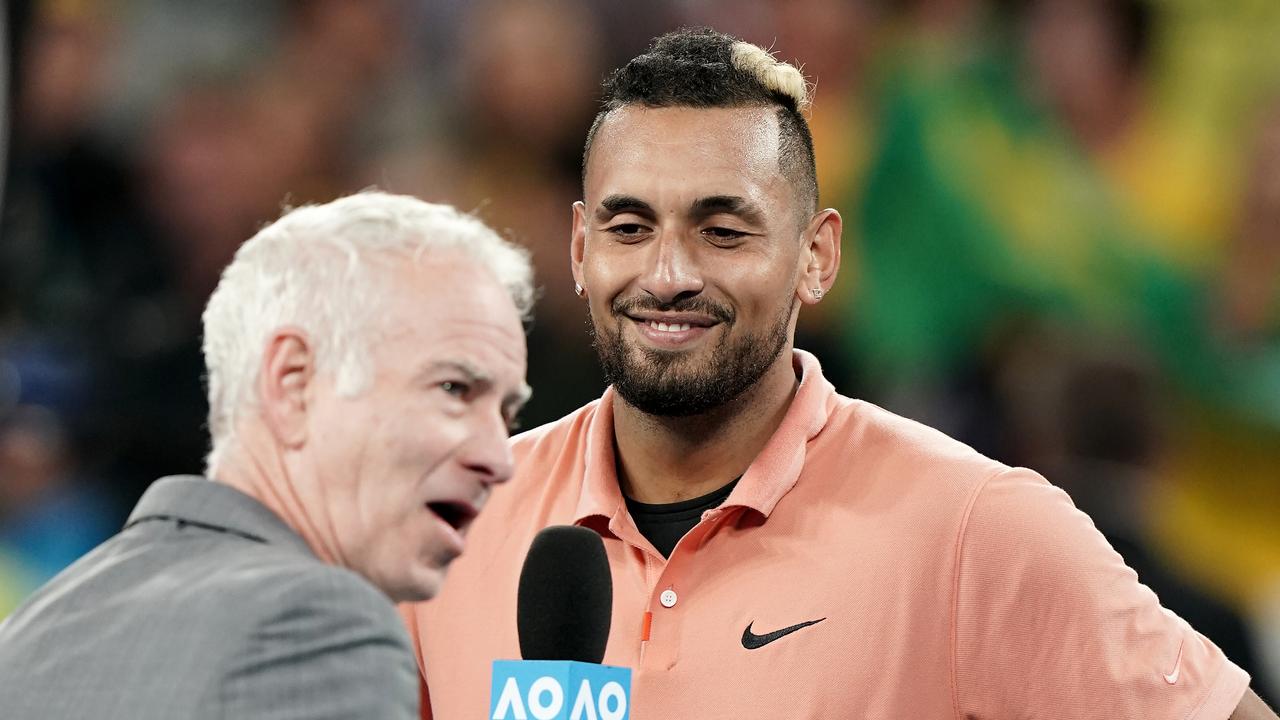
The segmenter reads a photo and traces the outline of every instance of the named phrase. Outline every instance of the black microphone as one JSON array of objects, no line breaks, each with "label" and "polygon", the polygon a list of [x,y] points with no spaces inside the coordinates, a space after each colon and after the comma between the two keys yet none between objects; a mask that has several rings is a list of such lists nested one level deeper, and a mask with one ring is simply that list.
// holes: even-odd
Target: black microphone
[{"label": "black microphone", "polygon": [[517,625],[521,655],[526,660],[563,660],[599,664],[603,659],[610,629],[612,612],[612,582],[608,560],[600,536],[592,530],[576,526],[551,526],[540,531],[533,540],[521,572],[518,589]]},{"label": "black microphone", "polygon": [[541,720],[628,720],[630,707],[631,669],[602,665],[611,624],[613,594],[610,567],[601,537],[589,529],[572,526],[551,526],[540,531],[533,540],[520,575],[517,602],[517,627],[522,661],[496,660],[493,665],[489,719],[514,720],[531,717]]}]

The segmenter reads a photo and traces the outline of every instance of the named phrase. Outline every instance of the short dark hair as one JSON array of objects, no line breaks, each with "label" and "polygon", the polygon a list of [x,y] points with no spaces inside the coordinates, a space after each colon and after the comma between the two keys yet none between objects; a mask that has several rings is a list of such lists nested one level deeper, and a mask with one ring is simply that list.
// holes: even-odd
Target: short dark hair
[{"label": "short dark hair", "polygon": [[[777,107],[780,170],[792,183],[802,208],[816,211],[818,194],[812,135],[802,112],[807,106],[807,94],[802,76],[798,88],[784,89],[762,76],[765,71],[741,61],[735,54],[735,46],[746,45],[735,37],[703,27],[682,29],[659,36],[647,51],[611,73],[603,83],[602,106],[588,133],[582,160],[583,183],[593,142],[606,117],[613,111],[635,103],[649,107],[689,107],[698,108]],[[798,69],[770,59],[771,71],[779,67],[799,75]],[[754,57],[767,56],[766,52],[755,47]]]}]

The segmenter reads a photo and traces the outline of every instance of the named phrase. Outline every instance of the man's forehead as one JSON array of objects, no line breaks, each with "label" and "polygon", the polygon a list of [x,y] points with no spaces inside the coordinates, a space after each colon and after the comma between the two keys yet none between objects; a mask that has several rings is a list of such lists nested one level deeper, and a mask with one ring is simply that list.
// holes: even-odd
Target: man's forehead
[{"label": "man's forehead", "polygon": [[641,105],[628,105],[607,114],[597,131],[588,160],[588,176],[597,163],[627,162],[638,157],[660,156],[679,153],[777,168],[779,148],[776,109],[763,106],[698,108],[694,107],[648,107]]},{"label": "man's forehead", "polygon": [[388,289],[416,295],[415,301],[446,305],[454,311],[459,297],[468,297],[479,291],[511,299],[492,270],[484,266],[479,258],[461,247],[442,244],[438,246],[425,245],[412,253],[398,254],[391,258],[391,274],[388,280]]},{"label": "man's forehead", "polygon": [[405,327],[401,332],[388,334],[374,351],[380,365],[387,366],[394,376],[407,371],[415,376],[418,382],[439,380],[444,375],[453,375],[468,382],[488,386],[503,394],[522,395],[527,367],[527,350],[523,334],[514,334],[502,323],[478,319],[468,320],[438,315]]},{"label": "man's forehead", "polygon": [[619,195],[637,197],[659,210],[686,209],[698,198],[713,196],[737,196],[747,198],[759,206],[772,207],[785,200],[789,185],[780,168],[776,112],[769,107],[709,108],[627,106],[613,111],[598,129],[588,162],[584,186],[585,198],[594,213],[606,196]]},{"label": "man's forehead", "polygon": [[449,342],[475,341],[491,344],[502,349],[512,359],[523,363],[525,355],[524,328],[517,308],[508,291],[490,270],[480,266],[477,259],[457,249],[445,248],[439,255],[404,258],[383,287],[388,299],[381,313],[383,322],[390,326],[385,334],[391,341],[403,336],[427,337]]}]

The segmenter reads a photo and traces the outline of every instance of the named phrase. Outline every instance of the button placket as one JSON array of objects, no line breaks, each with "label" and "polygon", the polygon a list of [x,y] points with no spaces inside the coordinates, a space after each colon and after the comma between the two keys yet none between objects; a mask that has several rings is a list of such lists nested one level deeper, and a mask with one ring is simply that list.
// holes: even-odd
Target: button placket
[{"label": "button placket", "polygon": [[698,551],[713,531],[722,525],[727,515],[723,508],[715,508],[704,514],[703,521],[678,542],[670,558],[656,562],[648,568],[658,571],[649,598],[650,631],[649,640],[644,643],[641,658],[641,666],[646,669],[659,670],[670,670],[678,662],[681,631],[685,614],[691,609],[689,592],[694,592]]}]

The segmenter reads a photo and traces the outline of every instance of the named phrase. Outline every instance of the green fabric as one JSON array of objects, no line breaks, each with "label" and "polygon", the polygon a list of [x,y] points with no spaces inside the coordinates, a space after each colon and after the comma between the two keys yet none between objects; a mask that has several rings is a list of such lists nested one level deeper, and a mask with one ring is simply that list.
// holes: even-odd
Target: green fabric
[{"label": "green fabric", "polygon": [[1221,343],[1211,323],[1211,280],[1195,276],[1162,257],[1110,191],[1107,182],[1054,121],[1027,102],[1020,90],[1015,64],[1006,53],[994,52],[961,66],[947,66],[934,55],[912,51],[887,77],[879,142],[858,211],[862,279],[851,308],[855,319],[849,350],[876,385],[896,385],[941,377],[972,362],[997,332],[1026,319],[1138,341],[1180,385],[1200,399],[1280,428],[1280,341],[1260,347],[1234,348]]}]

